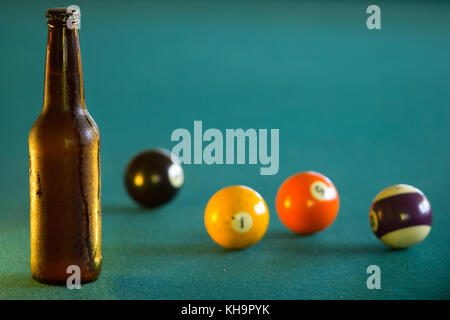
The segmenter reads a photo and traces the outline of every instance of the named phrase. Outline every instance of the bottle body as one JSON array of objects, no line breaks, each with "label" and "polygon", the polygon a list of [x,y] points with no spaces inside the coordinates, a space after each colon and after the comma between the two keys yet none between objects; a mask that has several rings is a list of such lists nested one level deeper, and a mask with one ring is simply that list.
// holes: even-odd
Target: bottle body
[{"label": "bottle body", "polygon": [[55,26],[49,30],[44,97],[44,107],[29,133],[30,179],[30,212],[31,270],[33,278],[41,282],[64,285],[73,270],[68,273],[68,266],[77,266],[80,271],[80,281],[84,283],[96,280],[100,274],[102,258],[101,251],[101,183],[100,138],[99,129],[85,107],[82,84],[81,63],[77,31]]}]

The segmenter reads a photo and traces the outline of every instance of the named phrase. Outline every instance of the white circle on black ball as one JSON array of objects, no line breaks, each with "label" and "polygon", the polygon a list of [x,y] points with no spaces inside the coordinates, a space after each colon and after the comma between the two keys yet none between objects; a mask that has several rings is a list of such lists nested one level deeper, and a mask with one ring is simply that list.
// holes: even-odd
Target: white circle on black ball
[{"label": "white circle on black ball", "polygon": [[174,188],[179,188],[183,185],[184,179],[184,173],[182,168],[179,164],[175,163],[169,166],[168,173],[169,180],[171,184]]}]

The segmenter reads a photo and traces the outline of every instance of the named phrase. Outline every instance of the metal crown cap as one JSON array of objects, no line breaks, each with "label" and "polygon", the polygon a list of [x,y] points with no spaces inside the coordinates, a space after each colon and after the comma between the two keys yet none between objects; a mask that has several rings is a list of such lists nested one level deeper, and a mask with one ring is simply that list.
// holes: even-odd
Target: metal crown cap
[{"label": "metal crown cap", "polygon": [[64,7],[60,7],[62,8],[54,8],[48,9],[46,13],[46,17],[48,18],[48,25],[51,26],[55,26],[57,25],[62,26],[66,25],[68,19],[71,19],[72,24],[74,25],[80,22],[80,11],[75,8],[69,7],[70,8]]}]

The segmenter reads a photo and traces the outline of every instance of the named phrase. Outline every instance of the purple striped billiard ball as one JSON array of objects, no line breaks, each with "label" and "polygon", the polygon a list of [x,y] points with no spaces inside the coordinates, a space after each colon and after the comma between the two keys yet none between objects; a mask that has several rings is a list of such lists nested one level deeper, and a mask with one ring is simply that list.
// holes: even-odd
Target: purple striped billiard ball
[{"label": "purple striped billiard ball", "polygon": [[387,188],[380,192],[375,198],[370,209],[369,218],[371,227],[376,236],[384,243],[389,246],[395,248],[407,248],[416,245],[425,239],[431,230],[432,216],[432,210],[429,202],[423,193],[418,189],[412,186],[403,184],[398,184]]}]

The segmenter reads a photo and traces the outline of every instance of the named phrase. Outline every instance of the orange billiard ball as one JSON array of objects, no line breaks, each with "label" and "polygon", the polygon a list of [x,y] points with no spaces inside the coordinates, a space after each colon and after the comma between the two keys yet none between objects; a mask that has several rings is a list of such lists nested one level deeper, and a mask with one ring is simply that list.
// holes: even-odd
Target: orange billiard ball
[{"label": "orange billiard ball", "polygon": [[312,234],[327,228],[335,219],[338,213],[339,207],[339,198],[337,190],[331,181],[325,176],[316,172],[310,171],[294,174],[283,182],[278,191],[276,198],[276,208],[279,218],[287,228],[299,234]]},{"label": "orange billiard ball", "polygon": [[259,241],[264,235],[268,227],[269,221],[269,210],[264,200],[260,194],[251,188],[244,186],[229,186],[220,190],[212,196],[207,205],[205,211],[204,219],[206,228],[209,235],[216,243],[225,248],[232,249],[242,249],[251,246]]}]

